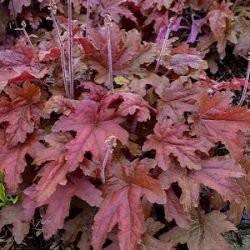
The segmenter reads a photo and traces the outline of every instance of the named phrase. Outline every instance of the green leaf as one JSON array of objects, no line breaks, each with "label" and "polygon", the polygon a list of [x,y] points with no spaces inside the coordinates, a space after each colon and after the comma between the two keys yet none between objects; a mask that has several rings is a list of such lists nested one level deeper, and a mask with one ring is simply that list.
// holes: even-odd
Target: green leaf
[{"label": "green leaf", "polygon": [[5,191],[4,180],[5,174],[2,170],[0,173],[0,208],[1,208],[7,205],[14,204],[17,202],[18,198],[18,196],[10,196],[6,195]]}]

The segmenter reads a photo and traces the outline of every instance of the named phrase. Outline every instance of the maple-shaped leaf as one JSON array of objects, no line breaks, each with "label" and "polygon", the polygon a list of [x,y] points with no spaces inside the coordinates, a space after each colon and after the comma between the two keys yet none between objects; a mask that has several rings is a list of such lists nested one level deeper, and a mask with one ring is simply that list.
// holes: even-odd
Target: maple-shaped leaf
[{"label": "maple-shaped leaf", "polygon": [[221,4],[214,0],[210,6],[207,16],[209,23],[213,36],[213,37],[217,43],[217,48],[221,58],[223,59],[225,55],[225,49],[227,41],[228,40],[229,40],[234,43],[238,42],[237,41],[236,34],[234,30],[231,28],[230,30],[230,21],[234,18],[234,14],[230,8],[231,3],[223,1],[222,2]]},{"label": "maple-shaped leaf", "polygon": [[26,162],[25,156],[29,153],[30,149],[34,144],[36,141],[36,136],[31,136],[25,143],[16,145],[17,146],[10,146],[3,142],[7,139],[5,139],[4,131],[1,128],[0,135],[1,140],[0,145],[0,169],[6,172],[5,180],[7,187],[11,192],[15,192],[17,190],[18,184],[22,183],[22,179],[21,175],[24,171],[25,170]]},{"label": "maple-shaped leaf", "polygon": [[43,61],[47,62],[46,61],[54,60],[60,58],[60,49],[58,48],[50,48],[48,51],[44,50],[40,50],[39,53],[39,61],[43,62]]},{"label": "maple-shaped leaf", "polygon": [[88,81],[90,82],[85,82],[81,83],[81,86],[85,88],[84,89],[88,90],[82,94],[83,99],[86,100],[92,100],[98,102],[100,102],[107,97],[108,93],[107,89],[106,89],[102,86],[95,84],[97,83],[92,82]]},{"label": "maple-shaped leaf", "polygon": [[236,180],[238,184],[241,188],[243,191],[245,195],[245,200],[240,203],[232,202],[230,202],[230,208],[228,212],[227,213],[229,220],[233,222],[236,225],[240,224],[242,219],[242,217],[244,210],[248,213],[250,212],[250,191],[249,193],[250,187],[250,177],[248,173],[247,176],[245,176],[242,178]]},{"label": "maple-shaped leaf", "polygon": [[9,9],[10,11],[13,16],[16,16],[17,14],[22,12],[23,7],[27,7],[30,6],[31,2],[31,0],[12,0],[9,4]]},{"label": "maple-shaped leaf", "polygon": [[234,49],[233,53],[236,55],[247,55],[250,49],[250,40],[249,36],[250,24],[247,14],[246,17],[240,15],[236,17],[236,29],[239,34],[238,40],[234,48]]},{"label": "maple-shaped leaf", "polygon": [[[110,27],[111,34],[112,54],[112,62],[113,74],[117,76],[123,76],[128,77],[134,74],[139,75],[143,74],[146,70],[139,66],[143,64],[147,64],[153,62],[155,58],[155,50],[153,44],[145,43],[141,45],[141,35],[135,30],[131,30],[127,32],[119,29],[118,25],[113,23]],[[87,61],[91,68],[95,69],[98,73],[95,80],[100,83],[106,82],[109,67],[108,64],[108,46],[106,36],[105,29],[100,29],[99,31],[93,28],[89,28],[89,40],[85,38],[76,39],[80,42],[84,49],[87,57]]]},{"label": "maple-shaped leaf", "polygon": [[174,192],[172,188],[170,188],[166,190],[166,195],[167,199],[166,204],[164,204],[165,217],[167,221],[170,221],[174,219],[177,225],[182,228],[186,228],[190,223],[190,218],[191,220],[189,213],[185,212],[182,205]]},{"label": "maple-shaped leaf", "polygon": [[145,158],[146,159],[144,159],[140,161],[137,159],[132,162],[128,166],[126,161],[121,163],[114,164],[114,171],[118,171],[118,165],[121,170],[121,178],[126,181],[126,182],[131,184],[136,185],[141,188],[142,194],[144,194],[148,200],[152,203],[165,204],[166,200],[165,194],[159,181],[155,179],[148,175],[149,170],[155,167],[156,166],[156,162],[154,160]]},{"label": "maple-shaped leaf", "polygon": [[89,206],[84,206],[82,211],[76,216],[72,219],[69,220],[65,222],[64,227],[64,232],[62,236],[62,240],[68,245],[70,243],[74,243],[77,238],[79,234],[79,232],[82,232],[81,238],[78,242],[77,246],[81,249],[87,250],[91,249],[91,239],[92,233],[91,226],[93,222],[94,216],[96,212],[95,209]]},{"label": "maple-shaped leaf", "polygon": [[200,151],[206,153],[212,146],[212,144],[198,138],[192,138],[184,135],[184,131],[188,131],[188,127],[185,125],[173,125],[169,120],[165,120],[156,124],[154,129],[154,133],[148,136],[146,141],[143,146],[143,151],[147,151],[152,149],[156,149],[156,159],[159,166],[164,170],[168,169],[171,164],[171,155],[175,156],[180,163],[183,168],[195,169],[197,170],[201,168],[201,162],[200,158],[196,153],[196,151]]},{"label": "maple-shaped leaf", "polygon": [[75,170],[65,159],[67,151],[65,145],[73,138],[67,134],[58,134],[52,133],[44,137],[45,142],[51,146],[45,148],[40,142],[36,142],[30,150],[29,154],[33,157],[33,164],[40,165],[44,163],[45,164],[38,173],[37,176],[40,178],[37,184],[33,186],[35,196],[32,198],[39,203],[46,201],[56,190],[57,185],[62,184],[66,182],[66,174]]},{"label": "maple-shaped leaf", "polygon": [[148,175],[148,171],[155,166],[155,161],[148,159],[143,159],[142,161],[136,160],[130,163],[124,160],[123,162],[115,162],[110,171],[114,176],[110,178],[104,187],[104,193],[105,195],[104,200],[98,212],[95,217],[95,222],[93,226],[93,233],[92,244],[94,249],[100,249],[104,243],[108,233],[112,230],[115,225],[118,225],[119,230],[118,235],[119,245],[121,249],[128,250],[137,249],[137,244],[139,243],[140,237],[143,232],[143,228],[144,218],[141,203],[141,197],[144,193],[145,196],[150,202],[164,204],[166,200],[165,194],[161,187],[159,181],[149,176]]},{"label": "maple-shaped leaf", "polygon": [[[29,47],[30,46],[25,46],[25,49],[24,47],[23,50],[5,50],[0,51],[0,68],[18,66],[27,65],[31,64],[35,55],[33,48]],[[24,49],[26,50],[25,52]]]},{"label": "maple-shaped leaf", "polygon": [[154,73],[150,73],[148,76],[141,79],[134,78],[130,83],[131,91],[144,97],[147,93],[148,87],[151,86],[155,88],[155,89],[160,85],[162,86],[161,90],[168,87],[169,85],[169,80],[167,77],[163,76],[158,76],[158,75]]},{"label": "maple-shaped leaf", "polygon": [[200,10],[204,8],[207,9],[211,3],[211,1],[203,0],[187,0],[187,4],[193,9],[198,10]]},{"label": "maple-shaped leaf", "polygon": [[[80,14],[81,10],[81,8],[82,6],[86,8],[87,8],[87,0],[74,0],[73,3],[74,9],[77,14]],[[92,8],[96,8],[100,1],[98,0],[88,0],[89,4],[90,7]]]},{"label": "maple-shaped leaf", "polygon": [[194,211],[192,214],[192,223],[188,229],[182,229],[178,227],[174,228],[168,232],[160,236],[160,239],[167,240],[171,239],[171,241],[174,245],[187,243],[189,250],[230,250],[231,248],[222,235],[222,234],[231,230],[236,230],[235,226],[231,222],[227,221],[226,216],[218,211],[213,211],[207,214],[204,213],[204,211]]},{"label": "maple-shaped leaf", "polygon": [[140,206],[140,202],[141,192],[136,186],[132,185],[130,186],[126,186],[118,190],[111,195],[105,198],[98,212],[95,217],[95,221],[93,226],[93,230],[92,245],[95,250],[101,249],[106,239],[108,232],[110,232],[117,223],[118,225],[119,231],[118,235],[119,243],[121,249],[128,250],[137,249],[137,245],[143,232],[143,226],[144,218],[142,210]]},{"label": "maple-shaped leaf", "polygon": [[142,7],[144,9],[148,9],[156,7],[159,10],[161,10],[163,6],[164,7],[167,9],[169,9],[170,8],[172,3],[173,3],[173,0],[145,0],[144,2],[143,0]]},{"label": "maple-shaped leaf", "polygon": [[190,176],[198,182],[204,185],[216,190],[220,194],[224,200],[228,199],[229,200],[234,200],[238,203],[244,202],[245,194],[235,180],[232,179],[233,177],[240,178],[244,176],[243,170],[241,168],[235,161],[229,158],[224,160],[220,160],[213,158],[202,163],[202,170],[198,171],[194,171]]},{"label": "maple-shaped leaf", "polygon": [[130,10],[124,3],[126,3],[126,1],[122,0],[100,0],[99,4],[97,5],[96,12],[102,16],[103,18],[108,13],[116,23],[119,23],[121,19],[123,16],[131,20],[136,23],[137,23],[137,19],[136,18]]},{"label": "maple-shaped leaf", "polygon": [[10,50],[6,50],[0,51],[0,91],[9,83],[20,81],[31,80],[36,80],[44,77],[47,72],[46,68],[39,69],[41,68],[36,67],[35,62],[37,58],[37,55],[33,47],[26,45],[26,40],[25,42],[21,40]]},{"label": "maple-shaped leaf", "polygon": [[[137,21],[135,17],[128,7],[127,8],[126,2],[130,2],[132,1],[122,0],[90,0],[89,2],[89,6],[94,9],[97,14],[103,17],[107,14],[109,14],[116,23],[119,23],[122,17],[125,17],[137,23]],[[74,3],[74,8],[77,13],[80,14],[81,6],[83,6],[87,9],[87,0],[75,0]]]},{"label": "maple-shaped leaf", "polygon": [[139,246],[139,249],[142,250],[172,250],[174,249],[171,243],[165,242],[155,238],[154,236],[158,231],[164,227],[164,226],[165,225],[158,221],[156,221],[152,218],[148,218],[145,222],[144,226],[144,230],[145,230],[142,236],[142,241]]},{"label": "maple-shaped leaf", "polygon": [[124,144],[126,144],[128,139],[128,132],[119,125],[123,120],[115,115],[114,111],[110,109],[101,109],[100,104],[93,101],[88,101],[84,100],[78,102],[78,105],[72,113],[68,116],[61,116],[59,120],[57,121],[53,127],[53,131],[57,132],[61,131],[64,132],[71,131],[75,131],[76,135],[75,139],[71,140],[66,146],[68,150],[66,158],[70,163],[74,165],[82,161],[86,152],[91,152],[95,160],[96,159],[102,161],[106,152],[107,148],[106,140],[111,136],[113,136],[118,139]]},{"label": "maple-shaped leaf", "polygon": [[183,118],[184,112],[192,112],[197,111],[198,107],[197,108],[197,103],[201,90],[200,85],[196,84],[192,84],[187,77],[181,76],[180,78],[172,82],[171,84],[165,81],[161,81],[156,88],[156,93],[159,95],[160,99],[158,100],[157,107],[158,112],[157,117],[158,120],[162,120],[168,117],[175,122],[179,121]]},{"label": "maple-shaped leaf", "polygon": [[18,202],[18,203],[1,208],[0,213],[0,230],[2,230],[3,226],[11,224],[13,225],[12,233],[15,240],[17,244],[20,244],[23,240],[26,234],[28,234],[30,226],[28,222],[24,222],[22,219],[22,208],[21,203]]},{"label": "maple-shaped leaf", "polygon": [[217,191],[221,195],[224,200],[234,201],[240,203],[245,200],[245,195],[240,187],[233,178],[241,178],[244,174],[240,166],[234,160],[230,158],[226,159],[221,159],[213,158],[211,159],[202,161],[202,166],[201,170],[189,170],[181,168],[179,165],[173,162],[168,170],[162,173],[159,178],[163,185],[165,189],[168,189],[172,183],[177,182],[182,190],[180,201],[186,211],[190,210],[192,206],[198,206],[199,202],[199,197],[200,183],[208,187]]},{"label": "maple-shaped leaf", "polygon": [[[218,91],[223,89],[230,90],[236,90],[241,91],[242,87],[244,87],[245,83],[245,79],[237,78],[233,78],[235,79],[231,79],[233,80],[229,82],[223,82],[219,83],[215,82],[212,86],[209,87],[214,91]],[[249,86],[248,89],[250,88]]]},{"label": "maple-shaped leaf", "polygon": [[150,119],[150,110],[154,110],[149,104],[149,103],[144,100],[141,96],[133,93],[120,92],[120,93],[115,94],[107,96],[107,98],[103,101],[108,105],[111,100],[120,99],[124,100],[123,101],[119,106],[118,110],[117,111],[121,116],[136,115],[137,120],[140,122],[144,122]]},{"label": "maple-shaped leaf", "polygon": [[187,44],[185,44],[171,50],[171,54],[167,56],[161,61],[161,64],[166,68],[170,70],[172,70],[177,74],[181,76],[188,75],[194,77],[194,78],[200,75],[200,72],[208,68],[207,62],[206,61],[202,59],[204,55],[200,52],[194,49],[190,49]]},{"label": "maple-shaped leaf", "polygon": [[144,14],[144,12],[141,13],[145,16],[146,14],[146,19],[144,23],[145,26],[147,26],[153,23],[154,30],[156,33],[160,32],[163,28],[164,26],[164,28],[168,26],[169,20],[168,16],[168,11],[159,11],[158,9],[154,8],[149,13],[147,9]]},{"label": "maple-shaped leaf", "polygon": [[238,133],[241,131],[246,132],[250,130],[250,112],[246,108],[237,106],[233,107],[229,105],[232,101],[232,93],[228,92],[217,92],[213,96],[209,96],[206,92],[202,94],[199,100],[199,109],[197,113],[198,114],[194,114],[192,119],[194,122],[195,130],[197,135],[205,136],[213,142],[216,142],[220,141],[225,144],[227,149],[238,159],[241,159],[243,155],[243,146]]},{"label": "maple-shaped leaf", "polygon": [[44,103],[41,98],[41,93],[40,88],[34,85],[29,82],[25,82],[22,88],[16,85],[9,87],[6,91],[11,99],[13,101],[6,101],[4,100],[0,101],[0,123],[4,125],[6,135],[6,139],[9,145],[15,146],[20,142],[22,143],[26,141],[27,134],[31,134],[38,126],[40,121],[40,117],[46,117],[46,114],[42,111],[43,109]]},{"label": "maple-shaped leaf", "polygon": [[102,200],[101,195],[101,191],[99,190],[84,177],[80,171],[77,171],[69,176],[66,185],[58,185],[55,192],[46,200],[42,202],[35,202],[36,192],[37,192],[34,185],[25,190],[24,192],[26,196],[23,202],[24,213],[24,217],[25,221],[29,221],[33,216],[36,208],[44,205],[48,205],[45,215],[42,220],[44,237],[48,239],[56,233],[58,229],[62,228],[64,223],[64,219],[68,216],[70,207],[71,199],[76,196],[85,201],[92,206],[99,206]]},{"label": "maple-shaped leaf", "polygon": [[55,112],[59,114],[69,115],[78,105],[79,102],[76,100],[69,99],[64,97],[61,95],[53,95],[45,104],[44,111],[45,113],[50,114],[53,112]]}]

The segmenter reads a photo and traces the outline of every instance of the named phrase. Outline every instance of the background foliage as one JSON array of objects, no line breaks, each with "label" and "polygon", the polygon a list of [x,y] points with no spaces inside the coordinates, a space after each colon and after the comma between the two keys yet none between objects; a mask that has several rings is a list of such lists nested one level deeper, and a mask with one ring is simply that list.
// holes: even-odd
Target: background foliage
[{"label": "background foliage", "polygon": [[250,41],[250,1],[184,0],[134,0],[129,1],[111,0],[76,0],[72,1],[48,0],[1,0],[0,49],[0,152],[1,186],[3,207],[0,211],[0,226],[7,235],[10,229],[16,243],[5,241],[4,249],[18,249],[29,242],[29,232],[38,227],[37,236],[47,241],[62,242],[71,249],[119,250],[145,249],[149,250],[172,249],[207,250],[244,249],[249,247],[249,237],[240,238],[241,231],[240,224],[244,213],[250,212],[250,177],[249,173],[250,119],[247,95],[250,68],[249,57]]}]

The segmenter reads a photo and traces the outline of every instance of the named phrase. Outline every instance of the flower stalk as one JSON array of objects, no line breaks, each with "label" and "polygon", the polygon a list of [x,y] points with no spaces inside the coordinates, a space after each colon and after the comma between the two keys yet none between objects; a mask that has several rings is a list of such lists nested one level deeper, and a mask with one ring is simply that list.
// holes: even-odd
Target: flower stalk
[{"label": "flower stalk", "polygon": [[245,81],[243,90],[239,104],[239,106],[242,106],[246,97],[249,83],[250,73],[250,57],[247,58],[248,61],[247,72]]},{"label": "flower stalk", "polygon": [[105,172],[107,164],[108,161],[113,152],[113,149],[116,145],[116,138],[115,136],[111,136],[106,140],[107,148],[106,152],[104,158],[104,159],[102,164],[100,178],[101,176],[101,182],[104,184],[106,180],[105,176]]},{"label": "flower stalk", "polygon": [[63,77],[63,81],[65,90],[66,97],[68,98],[70,97],[69,92],[68,80],[67,75],[66,63],[65,52],[64,54],[65,49],[64,45],[60,32],[55,15],[56,11],[56,6],[52,4],[51,3],[50,8],[51,12],[50,13],[51,18],[56,32],[56,34],[58,41],[60,49],[61,65]]},{"label": "flower stalk", "polygon": [[171,32],[172,22],[173,24],[173,19],[171,19],[170,18],[169,23],[167,27],[167,30],[164,38],[163,45],[161,49],[159,57],[158,57],[155,69],[155,72],[156,74],[159,70],[160,65],[162,58],[163,55],[165,51],[167,43],[168,40]]},{"label": "flower stalk", "polygon": [[87,8],[86,13],[86,36],[88,39],[89,34],[90,20],[90,0],[87,0],[87,5],[86,10]]},{"label": "flower stalk", "polygon": [[105,22],[105,26],[107,42],[108,56],[108,66],[109,70],[108,75],[108,81],[109,89],[112,90],[114,89],[113,82],[113,69],[112,52],[111,34],[110,27],[110,25],[112,21],[111,16],[107,14],[104,21]]},{"label": "flower stalk", "polygon": [[68,0],[68,36],[68,64],[69,82],[69,94],[71,99],[74,99],[74,87],[73,70],[73,57],[72,52],[73,48],[73,44],[72,37],[73,39],[72,24],[72,0]]}]

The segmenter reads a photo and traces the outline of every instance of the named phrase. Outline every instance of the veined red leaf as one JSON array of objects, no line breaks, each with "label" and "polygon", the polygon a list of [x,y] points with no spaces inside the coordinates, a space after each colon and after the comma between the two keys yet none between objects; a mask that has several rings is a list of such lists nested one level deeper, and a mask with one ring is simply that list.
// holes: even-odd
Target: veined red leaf
[{"label": "veined red leaf", "polygon": [[93,235],[92,242],[94,249],[100,249],[104,243],[108,233],[112,230],[114,226],[118,224],[119,231],[118,236],[120,248],[126,250],[137,249],[137,244],[139,243],[140,237],[143,232],[143,228],[144,218],[142,210],[140,198],[144,194],[145,196],[150,202],[164,204],[166,200],[165,194],[158,180],[148,176],[148,171],[155,166],[155,161],[148,159],[143,159],[142,161],[136,160],[130,163],[124,160],[120,163],[115,163],[111,166],[110,175],[112,176],[104,186],[104,192],[105,196],[104,201],[95,217],[95,222],[93,226]]},{"label": "veined red leaf", "polygon": [[37,66],[36,68],[34,63],[37,59],[38,55],[34,51],[33,47],[23,44],[26,42],[21,41],[11,50],[0,51],[0,91],[9,83],[20,81],[31,80],[36,80],[44,77],[47,72],[47,68],[39,69]]},{"label": "veined red leaf", "polygon": [[30,154],[34,160],[33,163],[39,165],[46,163],[43,167],[38,173],[39,180],[37,184],[33,187],[35,194],[34,199],[37,203],[41,203],[47,200],[56,190],[57,184],[62,184],[66,182],[66,174],[75,170],[65,159],[66,153],[67,151],[65,145],[73,138],[68,134],[63,135],[59,134],[50,134],[45,136],[44,140],[51,146],[46,148],[39,142],[35,143],[31,149]]},{"label": "veined red leaf", "polygon": [[245,200],[245,195],[240,187],[233,178],[240,178],[245,175],[242,170],[238,164],[234,160],[230,158],[226,159],[222,159],[212,158],[213,159],[202,161],[202,166],[201,170],[191,170],[191,171],[182,168],[177,164],[173,162],[170,168],[161,174],[159,178],[163,185],[165,189],[169,188],[173,182],[177,182],[182,190],[180,201],[186,211],[190,210],[192,206],[198,207],[199,202],[199,196],[200,184],[203,184],[208,187],[217,191],[221,195],[224,200],[235,201],[238,203],[240,203]]},{"label": "veined red leaf", "polygon": [[173,0],[166,0],[168,1],[164,0],[145,0],[144,2],[143,0],[142,8],[145,9],[149,9],[155,7],[159,10],[161,10],[163,6],[164,7],[167,9],[169,9],[170,8],[172,3],[173,3]]},{"label": "veined red leaf", "polygon": [[237,42],[236,34],[234,30],[232,28],[230,31],[230,23],[232,19],[233,21],[234,15],[234,14],[230,8],[231,3],[223,1],[222,2],[221,4],[216,1],[213,1],[211,5],[208,13],[207,16],[214,39],[217,41],[217,48],[221,58],[224,58],[226,45],[228,40],[235,43]]},{"label": "veined red leaf", "polygon": [[221,234],[231,230],[236,230],[235,226],[230,222],[226,220],[226,216],[218,211],[213,211],[205,215],[204,211],[194,211],[192,214],[192,223],[189,228],[183,229],[176,227],[161,236],[160,235],[160,239],[165,240],[169,240],[169,238],[174,245],[187,243],[189,249],[196,250],[214,250],[212,249],[221,250],[230,250],[231,248],[230,246]]},{"label": "veined red leaf", "polygon": [[86,152],[91,152],[95,160],[96,159],[102,161],[106,152],[107,148],[106,140],[111,136],[114,136],[118,139],[124,144],[126,144],[128,139],[128,134],[126,130],[122,128],[119,124],[123,121],[122,118],[116,117],[116,116],[113,110],[109,109],[102,110],[99,104],[93,101],[87,101],[83,100],[78,102],[78,105],[74,111],[68,116],[62,116],[55,124],[52,131],[58,132],[60,131],[65,132],[74,130],[77,133],[75,139],[71,140],[67,145],[68,152],[66,158],[70,163],[74,165],[82,161]]},{"label": "veined red leaf", "polygon": [[165,225],[158,221],[156,221],[152,218],[149,218],[145,221],[144,226],[144,233],[142,236],[142,242],[140,243],[139,248],[141,250],[172,250],[174,249],[171,243],[165,241],[165,242],[155,238],[154,236],[158,231],[164,227],[164,226]]},{"label": "veined red leaf", "polygon": [[36,208],[44,205],[48,205],[45,215],[42,220],[44,237],[48,239],[56,233],[58,229],[62,228],[64,223],[64,219],[68,216],[71,200],[74,195],[85,201],[92,206],[99,206],[102,200],[101,196],[101,192],[82,175],[81,172],[76,172],[68,176],[67,184],[63,185],[58,185],[56,190],[46,201],[40,202],[35,201],[37,191],[36,190],[34,185],[25,190],[24,192],[26,196],[23,202],[24,214],[24,219],[29,221],[33,216]]},{"label": "veined red leaf", "polygon": [[250,130],[250,112],[246,108],[242,107],[235,106],[235,107],[230,106],[232,100],[230,92],[217,92],[213,96],[209,96],[206,92],[202,94],[199,100],[199,109],[197,113],[192,116],[194,123],[196,134],[201,136],[205,136],[213,142],[222,141],[220,142],[224,143],[232,155],[238,159],[242,158],[244,149],[242,144],[240,140],[239,131],[246,132]]},{"label": "veined red leaf", "polygon": [[177,74],[181,76],[183,76],[187,75],[195,78],[200,76],[200,73],[204,70],[208,68],[207,62],[203,59],[204,55],[200,52],[198,50],[191,48],[189,48],[187,44],[185,44],[171,50],[171,54],[164,60],[162,60],[162,65],[166,68],[172,70]]},{"label": "veined red leaf", "polygon": [[[141,44],[141,36],[136,30],[132,30],[128,32],[119,29],[118,25],[113,23],[110,26],[111,34],[112,54],[113,70],[113,74],[117,76],[123,76],[128,77],[134,75],[142,75],[146,71],[139,65],[150,63],[154,61],[155,57],[155,50],[153,44]],[[87,58],[86,58],[91,68],[95,69],[99,74],[95,77],[96,81],[101,83],[106,82],[107,78],[108,70],[108,60],[107,55],[108,47],[106,39],[106,35],[105,30],[98,30],[91,28],[89,30],[89,40],[85,38],[81,38],[77,40],[83,47],[85,51]]]},{"label": "veined red leaf", "polygon": [[104,17],[107,13],[109,14],[116,23],[120,23],[119,22],[123,16],[131,20],[135,23],[137,24],[137,20],[130,9],[126,7],[126,2],[130,2],[129,1],[119,0],[100,0],[98,4],[96,9],[97,13]]},{"label": "veined red leaf", "polygon": [[186,228],[190,223],[190,222],[191,221],[190,214],[185,211],[184,211],[183,207],[178,198],[174,192],[172,188],[170,188],[166,190],[166,194],[167,200],[165,206],[164,204],[165,217],[167,221],[170,221],[174,219],[177,225],[182,228]]},{"label": "veined red leaf", "polygon": [[9,9],[13,16],[17,15],[17,14],[22,12],[23,7],[27,7],[30,6],[31,2],[31,0],[11,0],[13,1],[9,3]]},{"label": "veined red leaf", "polygon": [[199,96],[201,92],[201,88],[199,84],[193,84],[188,77],[182,76],[180,78],[174,81],[170,85],[170,83],[160,81],[156,87],[156,93],[162,98],[158,100],[157,107],[158,113],[156,118],[160,121],[169,117],[173,122],[177,122],[184,118],[184,112],[192,112],[197,111],[198,107],[197,103]]},{"label": "veined red leaf", "polygon": [[2,230],[3,226],[10,224],[14,225],[13,226],[12,233],[17,244],[20,244],[23,240],[26,234],[28,234],[29,230],[30,227],[29,222],[24,222],[22,219],[22,208],[21,203],[18,202],[17,204],[6,206],[0,209],[0,230]]},{"label": "veined red leaf", "polygon": [[171,164],[171,156],[175,156],[180,163],[183,168],[195,169],[197,170],[201,168],[201,161],[200,157],[196,153],[196,151],[207,153],[213,144],[207,142],[203,139],[195,138],[184,136],[184,132],[188,131],[188,127],[184,125],[177,125],[173,126],[169,120],[164,120],[156,124],[154,130],[154,134],[148,136],[146,141],[143,146],[143,151],[147,151],[152,149],[156,149],[156,159],[160,167],[164,170],[168,169]]},{"label": "veined red leaf", "polygon": [[108,232],[110,232],[117,223],[119,230],[118,236],[120,248],[126,250],[136,250],[140,239],[140,237],[143,232],[143,226],[144,218],[141,206],[140,205],[141,190],[134,185],[128,185],[130,186],[125,186],[119,190],[115,191],[111,194],[105,198],[98,212],[95,217],[95,221],[93,227],[93,232],[92,245],[95,250],[101,249],[106,239]]},{"label": "veined red leaf", "polygon": [[24,172],[26,164],[27,164],[25,158],[26,154],[28,154],[30,150],[36,141],[36,140],[35,136],[31,136],[25,143],[21,144],[20,143],[15,146],[10,146],[3,142],[6,140],[4,135],[4,131],[2,129],[0,133],[1,134],[0,153],[0,169],[6,173],[5,180],[7,187],[11,192],[15,192],[16,191],[18,186],[22,181],[21,174]]},{"label": "veined red leaf", "polygon": [[11,99],[13,101],[0,101],[0,123],[4,125],[6,135],[6,139],[9,145],[16,145],[20,142],[22,143],[26,141],[27,134],[31,134],[38,125],[40,121],[40,117],[46,117],[46,114],[42,111],[43,109],[44,103],[41,98],[41,93],[40,88],[34,85],[29,82],[25,82],[22,88],[16,85],[9,87],[6,91]]}]

